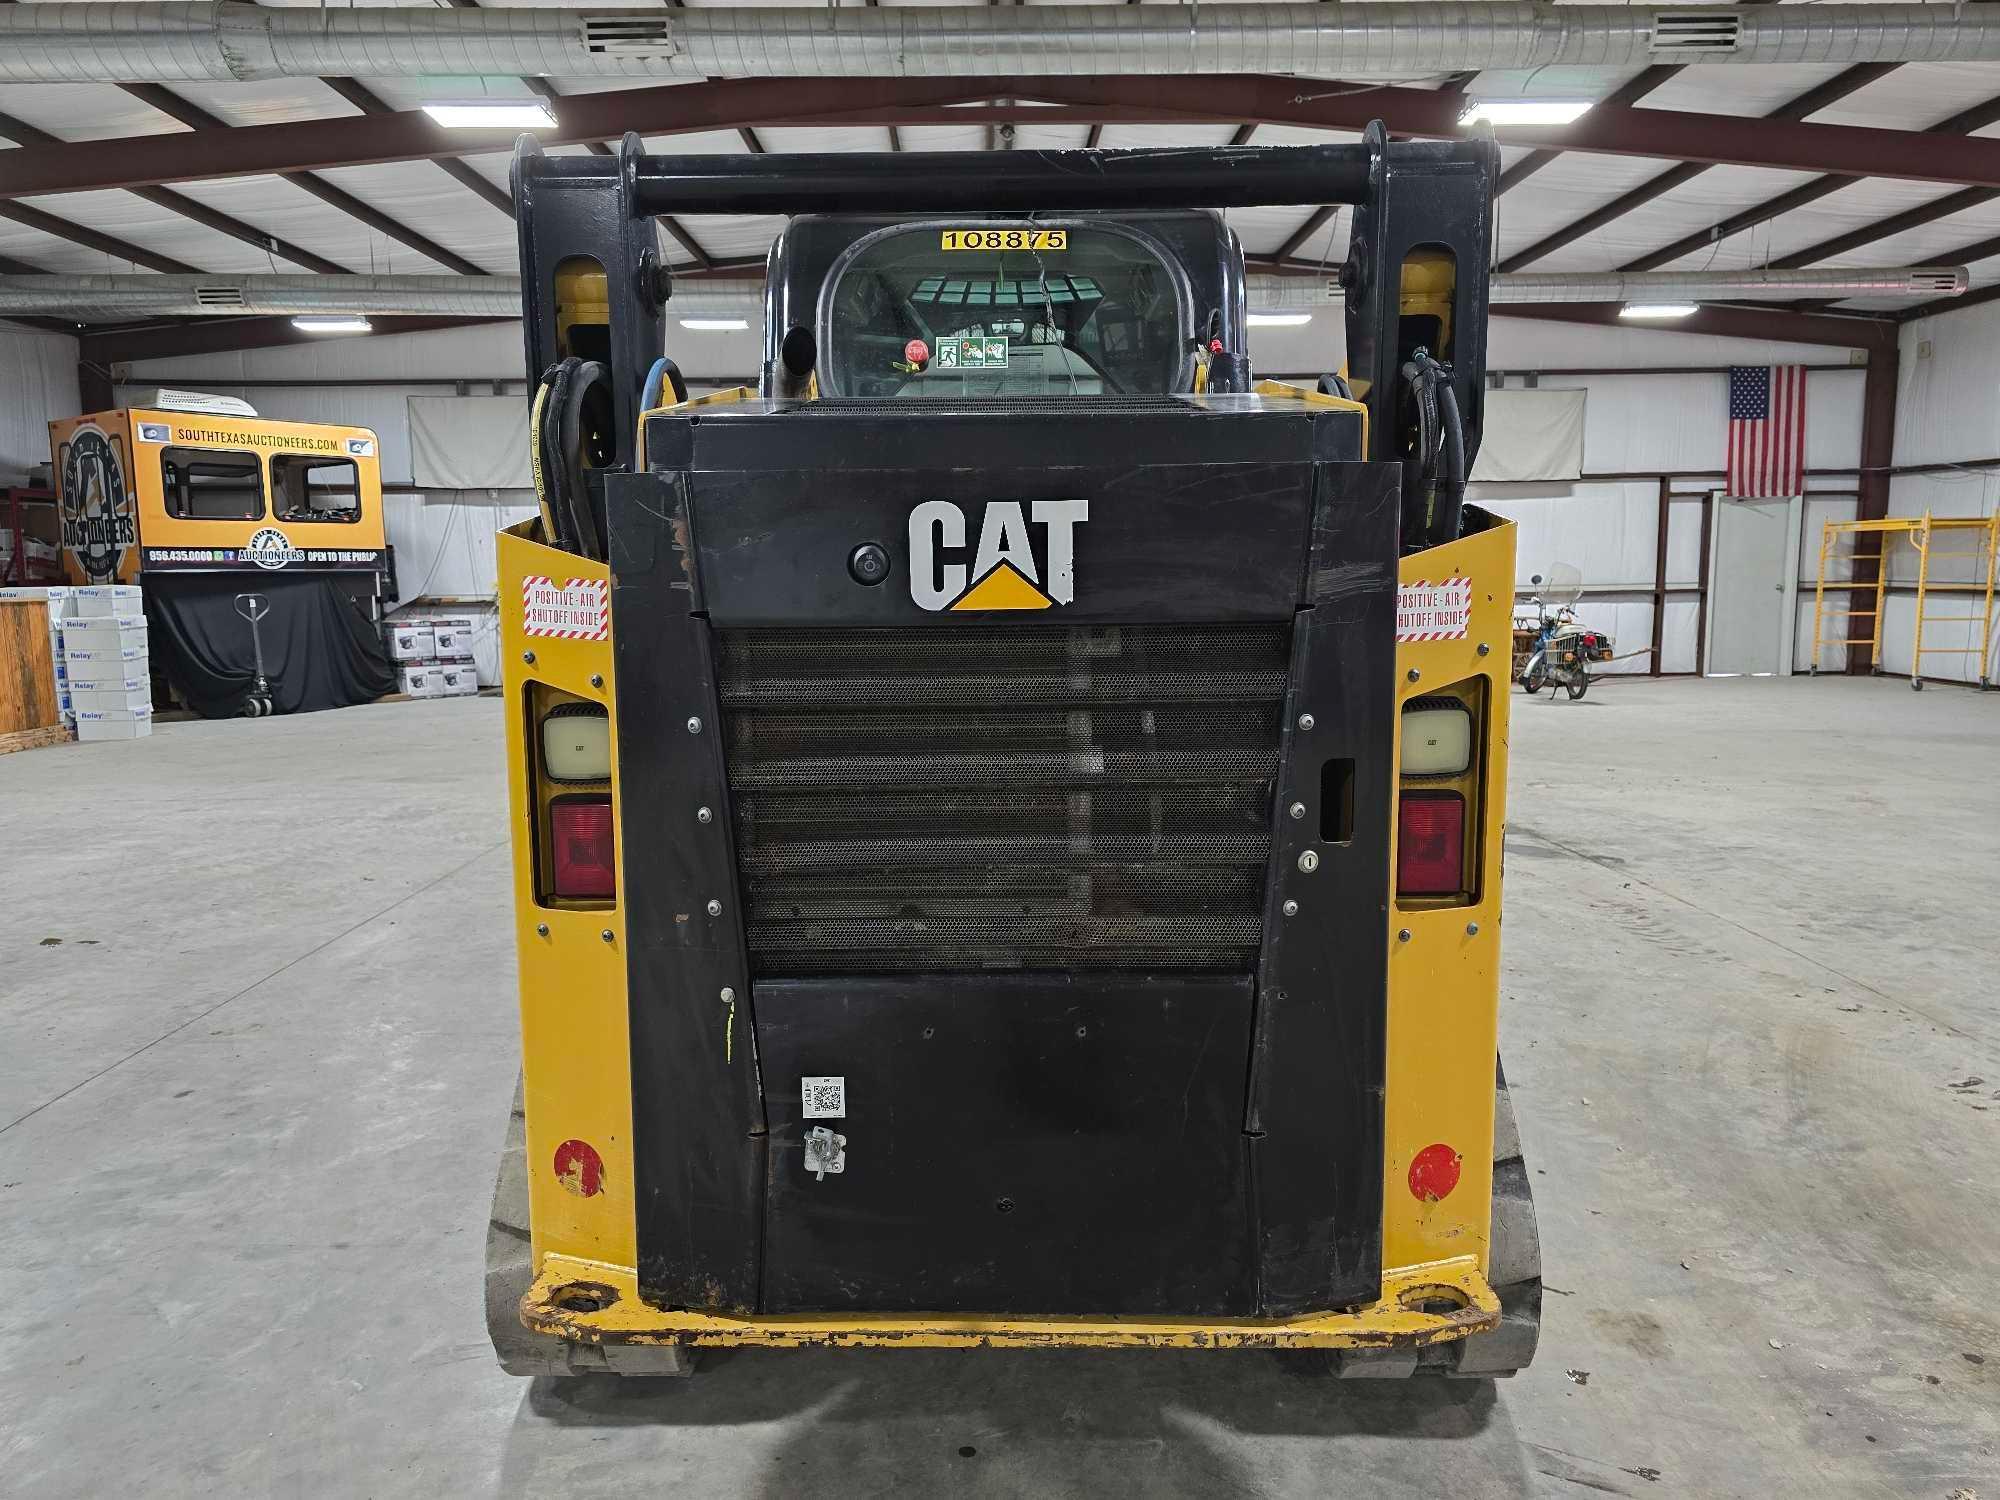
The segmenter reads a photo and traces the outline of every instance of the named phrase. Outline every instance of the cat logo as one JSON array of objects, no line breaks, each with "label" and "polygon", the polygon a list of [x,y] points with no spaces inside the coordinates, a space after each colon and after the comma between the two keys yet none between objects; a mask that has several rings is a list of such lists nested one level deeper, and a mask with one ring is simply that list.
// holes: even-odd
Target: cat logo
[{"label": "cat logo", "polygon": [[[908,518],[911,598],[924,611],[1041,610],[1074,602],[1074,528],[1088,520],[1088,501],[1068,500],[998,501],[985,503],[976,546],[969,546],[967,514],[954,502],[933,499],[915,506]],[[1038,550],[1033,531],[1043,532]]]}]

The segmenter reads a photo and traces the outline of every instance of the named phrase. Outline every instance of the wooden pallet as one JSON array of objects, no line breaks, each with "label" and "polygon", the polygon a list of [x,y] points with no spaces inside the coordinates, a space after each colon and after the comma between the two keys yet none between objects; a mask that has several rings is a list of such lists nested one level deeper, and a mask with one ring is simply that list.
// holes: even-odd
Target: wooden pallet
[{"label": "wooden pallet", "polygon": [[70,742],[73,735],[66,725],[58,724],[42,727],[0,734],[0,754],[4,754]]}]

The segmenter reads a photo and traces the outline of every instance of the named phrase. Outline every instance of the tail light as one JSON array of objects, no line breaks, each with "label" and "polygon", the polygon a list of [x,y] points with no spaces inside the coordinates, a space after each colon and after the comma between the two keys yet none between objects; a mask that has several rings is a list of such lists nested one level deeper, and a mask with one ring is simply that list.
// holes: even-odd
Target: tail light
[{"label": "tail light", "polygon": [[1436,896],[1457,894],[1465,889],[1465,799],[1456,792],[1404,792],[1400,800],[1397,870],[1398,896]]},{"label": "tail light", "polygon": [[608,796],[562,797],[549,804],[552,851],[551,880],[553,894],[562,898],[609,899],[616,895],[615,848],[611,802]]}]

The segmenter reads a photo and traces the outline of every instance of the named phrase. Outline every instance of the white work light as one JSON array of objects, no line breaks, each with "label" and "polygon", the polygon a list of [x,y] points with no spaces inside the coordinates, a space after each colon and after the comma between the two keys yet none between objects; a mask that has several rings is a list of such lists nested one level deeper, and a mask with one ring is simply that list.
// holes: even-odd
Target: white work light
[{"label": "white work light", "polygon": [[1590,109],[1593,100],[1508,98],[1475,100],[1469,102],[1459,118],[1461,127],[1484,122],[1499,127],[1561,126],[1572,123]]},{"label": "white work light", "polygon": [[476,98],[472,99],[430,101],[422,104],[423,111],[438,124],[450,128],[520,129],[529,131],[554,128],[558,122],[548,103],[535,99]]},{"label": "white work light", "polygon": [[611,774],[611,754],[609,720],[603,710],[579,705],[574,710],[552,712],[542,720],[543,763],[546,774],[553,781],[566,783],[607,781]]},{"label": "white work light", "polygon": [[1460,704],[1407,706],[1402,713],[1401,772],[1407,776],[1459,776],[1470,768],[1472,753],[1472,718],[1467,708]]}]

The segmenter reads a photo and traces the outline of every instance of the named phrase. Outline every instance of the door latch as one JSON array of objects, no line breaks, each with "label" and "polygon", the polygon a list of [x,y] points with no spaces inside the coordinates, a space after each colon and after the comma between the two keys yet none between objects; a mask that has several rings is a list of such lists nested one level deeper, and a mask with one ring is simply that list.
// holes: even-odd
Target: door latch
[{"label": "door latch", "polygon": [[822,1181],[828,1172],[844,1173],[846,1137],[823,1126],[815,1126],[806,1133],[804,1140],[806,1169],[814,1173],[817,1180]]}]

